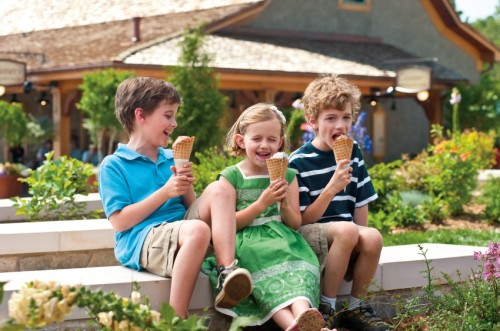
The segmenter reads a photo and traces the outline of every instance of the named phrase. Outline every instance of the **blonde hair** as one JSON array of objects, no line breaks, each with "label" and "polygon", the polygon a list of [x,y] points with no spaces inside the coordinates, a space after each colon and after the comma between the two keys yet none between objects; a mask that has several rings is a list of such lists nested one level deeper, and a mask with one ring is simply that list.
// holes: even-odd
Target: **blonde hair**
[{"label": "blonde hair", "polygon": [[249,125],[274,119],[276,119],[281,123],[280,135],[283,139],[283,143],[279,150],[280,152],[285,150],[286,141],[285,136],[286,120],[282,112],[277,109],[277,107],[272,104],[264,103],[259,103],[245,109],[233,125],[227,134],[226,141],[226,146],[233,156],[241,156],[245,154],[245,150],[240,147],[236,142],[236,134],[244,135]]},{"label": "blonde hair", "polygon": [[356,116],[361,106],[360,101],[361,93],[358,87],[357,87],[346,80],[335,75],[327,75],[316,79],[309,84],[304,93],[302,100],[304,107],[304,112],[305,116],[310,116],[314,119],[317,119],[321,111],[331,108],[331,109],[344,110],[347,104],[351,105],[353,120]]}]

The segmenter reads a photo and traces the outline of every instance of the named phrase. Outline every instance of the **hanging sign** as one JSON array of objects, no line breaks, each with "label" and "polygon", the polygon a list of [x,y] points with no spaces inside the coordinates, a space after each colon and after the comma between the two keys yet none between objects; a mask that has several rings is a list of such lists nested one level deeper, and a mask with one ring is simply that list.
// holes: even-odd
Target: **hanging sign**
[{"label": "hanging sign", "polygon": [[26,79],[26,65],[25,63],[9,60],[4,59],[0,59],[0,85],[7,86],[18,85],[22,85]]},{"label": "hanging sign", "polygon": [[396,82],[396,90],[401,92],[408,93],[416,93],[425,90],[429,90],[431,86],[431,68],[424,66],[411,66],[409,67],[402,68],[397,71]]}]

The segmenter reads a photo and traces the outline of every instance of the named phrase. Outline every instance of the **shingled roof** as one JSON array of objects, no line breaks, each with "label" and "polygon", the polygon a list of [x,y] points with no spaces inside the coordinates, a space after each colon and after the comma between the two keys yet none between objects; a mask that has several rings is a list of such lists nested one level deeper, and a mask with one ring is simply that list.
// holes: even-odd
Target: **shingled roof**
[{"label": "shingled roof", "polygon": [[[203,23],[209,24],[227,17],[247,8],[260,1],[243,1],[239,3],[226,6],[182,12],[169,13],[160,15],[142,17],[140,21],[140,41],[134,43],[132,39],[133,35],[133,22],[130,15],[127,19],[105,21],[105,22],[83,25],[67,26],[59,28],[48,28],[57,25],[40,23],[35,31],[0,35],[0,58],[22,61],[27,63],[28,70],[50,70],[68,67],[75,67],[110,63],[121,53],[132,48],[148,44],[158,39],[163,40],[169,37],[179,35],[185,28]],[[4,19],[2,16],[2,33],[6,30]],[[201,4],[209,1],[192,1]],[[118,17],[123,17],[129,15],[121,13]],[[38,5],[40,1],[33,1]],[[154,3],[150,1],[141,1],[143,2]],[[75,23],[83,23],[81,20]]]},{"label": "shingled roof", "polygon": [[[234,28],[232,33],[222,31],[209,35],[205,40],[205,51],[213,57],[212,67],[223,69],[247,70],[298,73],[331,73],[369,77],[395,77],[397,66],[391,59],[411,59],[416,57],[396,47],[375,41],[369,42],[349,41],[317,36],[299,36],[275,31],[259,32]],[[138,51],[122,60],[128,64],[149,64],[167,66],[176,65],[180,50],[178,46],[179,38],[174,38]],[[465,78],[441,65],[433,63],[434,69],[434,78],[440,80],[460,80]]]},{"label": "shingled roof", "polygon": [[3,0],[0,9],[0,35],[5,35],[57,29],[126,20],[135,17],[150,17],[178,13],[204,10],[231,5],[251,4],[262,0],[158,0],[154,1],[148,0],[95,0],[91,1],[71,0]]}]

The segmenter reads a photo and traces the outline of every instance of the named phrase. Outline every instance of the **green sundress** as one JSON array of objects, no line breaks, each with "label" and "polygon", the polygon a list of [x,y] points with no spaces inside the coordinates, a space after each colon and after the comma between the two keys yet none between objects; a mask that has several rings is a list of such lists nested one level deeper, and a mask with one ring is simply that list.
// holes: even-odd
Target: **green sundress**
[{"label": "green sundress", "polygon": [[[271,318],[277,311],[300,299],[306,299],[312,307],[317,307],[319,299],[320,274],[318,259],[308,244],[299,233],[282,223],[281,217],[276,204],[269,207],[246,227],[236,233],[236,258],[239,262],[238,266],[246,269],[251,273],[254,288],[250,296],[231,309],[216,308],[219,312],[232,316],[255,316],[259,319],[250,325],[261,325]],[[269,175],[246,177],[237,165],[226,168],[220,175],[229,180],[235,188],[237,193],[236,210],[242,210],[258,199],[263,191],[270,185]],[[215,257],[211,256],[204,260],[201,270],[209,276],[212,286],[215,290],[217,283],[217,269]],[[286,180],[290,183],[295,177],[293,170],[287,169]]]}]

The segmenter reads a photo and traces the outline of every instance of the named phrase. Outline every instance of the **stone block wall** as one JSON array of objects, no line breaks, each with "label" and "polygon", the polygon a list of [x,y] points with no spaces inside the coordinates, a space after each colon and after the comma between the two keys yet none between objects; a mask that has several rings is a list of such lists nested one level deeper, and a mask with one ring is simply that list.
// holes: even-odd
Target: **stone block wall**
[{"label": "stone block wall", "polygon": [[113,249],[101,249],[99,250],[88,250],[64,252],[35,253],[25,254],[18,254],[0,255],[0,272],[9,272],[24,271],[43,270],[62,269],[91,267],[112,266],[119,265],[114,255]]}]

